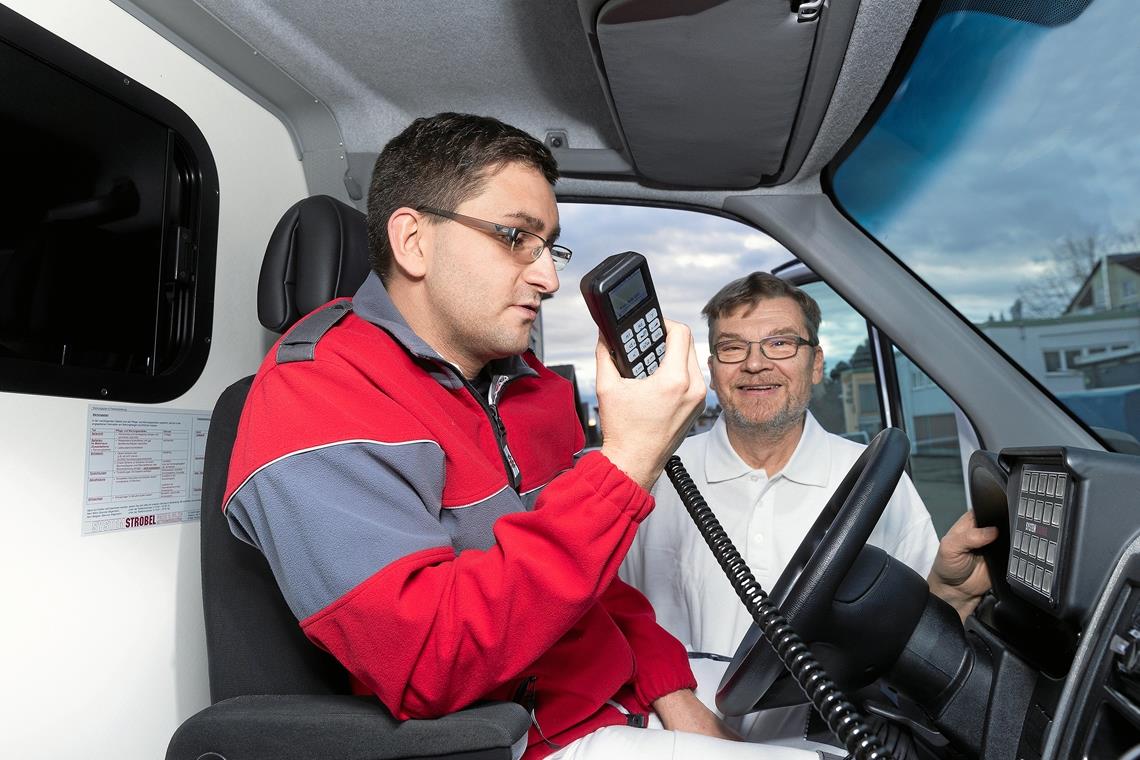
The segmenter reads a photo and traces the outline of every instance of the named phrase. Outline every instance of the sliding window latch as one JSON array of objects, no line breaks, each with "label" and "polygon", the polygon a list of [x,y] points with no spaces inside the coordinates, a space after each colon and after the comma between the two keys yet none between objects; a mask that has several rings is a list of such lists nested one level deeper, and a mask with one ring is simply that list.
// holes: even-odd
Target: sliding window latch
[{"label": "sliding window latch", "polygon": [[799,5],[797,11],[797,22],[804,23],[814,22],[818,20],[822,12],[826,0],[803,0]]}]

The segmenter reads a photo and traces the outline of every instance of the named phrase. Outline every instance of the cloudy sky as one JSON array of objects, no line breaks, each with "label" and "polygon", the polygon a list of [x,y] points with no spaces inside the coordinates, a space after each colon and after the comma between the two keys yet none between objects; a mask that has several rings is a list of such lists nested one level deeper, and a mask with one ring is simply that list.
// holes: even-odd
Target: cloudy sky
[{"label": "cloudy sky", "polygon": [[[1131,0],[1096,0],[1078,19],[1058,28],[1041,27],[978,13],[952,13],[937,21],[908,77],[877,124],[835,176],[835,193],[851,214],[973,322],[1008,312],[1024,282],[1042,274],[1051,250],[1066,239],[1140,232],[1140,45],[1140,19]],[[793,256],[766,235],[732,220],[693,212],[632,207],[561,204],[563,239],[575,252],[574,262],[563,274],[561,291],[543,307],[547,363],[575,363],[582,392],[592,396],[596,332],[578,292],[578,278],[609,254],[631,249],[647,255],[665,315],[693,326],[702,360],[707,356],[706,329],[698,315],[701,307],[724,282],[757,269],[769,270]],[[866,332],[835,295],[816,288],[824,315],[821,337],[829,363],[846,359]]]}]

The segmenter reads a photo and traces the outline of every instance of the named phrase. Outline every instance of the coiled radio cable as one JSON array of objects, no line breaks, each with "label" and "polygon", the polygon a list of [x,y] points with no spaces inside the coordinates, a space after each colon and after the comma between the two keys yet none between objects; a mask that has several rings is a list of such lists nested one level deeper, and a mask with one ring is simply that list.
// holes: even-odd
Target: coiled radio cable
[{"label": "coiled radio cable", "polygon": [[679,457],[674,455],[666,462],[665,471],[698,529],[737,593],[765,637],[831,730],[855,760],[890,760],[892,756],[882,745],[861,714],[832,680],[763,589],[692,481]]}]

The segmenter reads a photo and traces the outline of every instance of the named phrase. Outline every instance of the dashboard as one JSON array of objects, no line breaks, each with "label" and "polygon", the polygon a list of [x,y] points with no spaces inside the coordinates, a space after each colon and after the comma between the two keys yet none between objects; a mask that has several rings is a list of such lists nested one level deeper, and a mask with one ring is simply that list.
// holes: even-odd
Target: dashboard
[{"label": "dashboard", "polygon": [[1065,447],[1026,447],[974,453],[969,466],[970,497],[979,525],[997,525],[1001,536],[984,551],[994,589],[966,624],[965,676],[935,704],[935,721],[940,724],[970,712],[987,718],[966,743],[985,758],[1118,758],[1140,749],[1140,457]]}]

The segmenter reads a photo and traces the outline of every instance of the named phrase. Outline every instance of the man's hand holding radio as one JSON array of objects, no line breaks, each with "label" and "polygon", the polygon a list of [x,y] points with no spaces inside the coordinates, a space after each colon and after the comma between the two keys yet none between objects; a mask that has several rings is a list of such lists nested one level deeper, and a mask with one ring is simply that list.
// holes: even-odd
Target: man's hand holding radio
[{"label": "man's hand holding radio", "polygon": [[620,469],[648,490],[660,475],[667,459],[676,450],[690,426],[704,408],[706,389],[690,329],[682,323],[666,320],[666,349],[658,370],[642,380],[621,377],[609,353],[609,348],[600,337],[596,349],[597,370],[596,387],[599,403],[599,415],[604,441],[601,451]]}]

